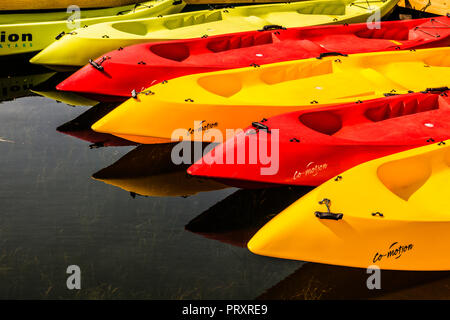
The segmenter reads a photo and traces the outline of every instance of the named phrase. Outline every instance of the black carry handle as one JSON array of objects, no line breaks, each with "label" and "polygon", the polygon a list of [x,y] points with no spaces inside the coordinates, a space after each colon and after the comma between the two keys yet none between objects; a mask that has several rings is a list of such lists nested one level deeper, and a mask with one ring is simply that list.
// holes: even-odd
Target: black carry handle
[{"label": "black carry handle", "polygon": [[269,128],[265,125],[259,122],[253,122],[252,125],[255,129],[260,130],[264,130],[268,133],[270,133],[271,132]]},{"label": "black carry handle", "polygon": [[257,31],[264,31],[277,30],[282,29],[280,30],[285,30],[286,28],[280,25],[266,25],[263,27],[264,28]]},{"label": "black carry handle", "polygon": [[347,57],[348,55],[349,54],[345,54],[338,52],[325,52],[323,53],[319,53],[321,54],[317,57],[315,58],[320,59],[321,59],[325,57],[334,56],[342,56]]},{"label": "black carry handle", "polygon": [[422,93],[438,92],[442,92],[450,90],[450,88],[448,87],[438,87],[434,88],[428,88]]},{"label": "black carry handle", "polygon": [[89,59],[89,63],[95,68],[100,71],[103,71],[104,70],[103,66],[102,66],[93,60],[91,59]]},{"label": "black carry handle", "polygon": [[323,212],[315,212],[315,216],[320,219],[331,220],[340,220],[343,218],[343,214],[341,213]]},{"label": "black carry handle", "polygon": [[59,40],[66,34],[65,31],[63,31],[54,38],[57,40]]},{"label": "black carry handle", "polygon": [[319,204],[324,205],[326,206],[327,210],[327,212],[321,212],[317,211],[315,212],[315,216],[320,219],[333,220],[340,220],[343,218],[343,214],[341,213],[332,213],[330,209],[331,204],[331,200],[324,198],[323,200],[319,201]]},{"label": "black carry handle", "polygon": [[227,9],[234,9],[235,7],[235,6],[228,4],[208,4],[209,10]]}]

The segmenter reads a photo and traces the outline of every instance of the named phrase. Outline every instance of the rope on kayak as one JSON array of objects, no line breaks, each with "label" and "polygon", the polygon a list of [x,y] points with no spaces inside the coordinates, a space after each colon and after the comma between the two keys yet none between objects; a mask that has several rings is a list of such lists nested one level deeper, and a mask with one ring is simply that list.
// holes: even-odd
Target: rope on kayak
[{"label": "rope on kayak", "polygon": [[[421,28],[444,28],[442,29],[450,28],[450,25],[441,21],[434,19],[436,18],[431,18],[430,21],[432,23],[438,23],[445,26],[445,27],[426,26],[418,26]],[[447,17],[450,17],[450,14],[448,13],[447,12]]]},{"label": "rope on kayak", "polygon": [[340,176],[338,176],[333,180],[335,181],[338,182],[336,181],[340,181],[344,178],[343,177],[339,175]]},{"label": "rope on kayak", "polygon": [[136,3],[132,10],[124,10],[117,13],[116,15],[122,15],[130,13],[135,13],[137,8],[139,7],[152,8],[155,6],[151,5],[147,5],[140,3]]},{"label": "rope on kayak", "polygon": [[418,11],[426,12],[427,8],[432,5],[431,0],[428,0],[428,3],[421,9]]},{"label": "rope on kayak", "polygon": [[[370,3],[380,3],[378,2],[385,3],[386,1],[387,0],[382,0],[376,1],[378,0],[371,1],[367,0],[363,2],[356,2],[356,1],[350,4],[350,6],[354,6],[359,7],[363,9],[370,10],[375,9],[370,6]],[[361,3],[367,4],[367,7],[365,7],[361,5],[358,4]]]},{"label": "rope on kayak", "polygon": [[446,145],[446,142],[442,141],[441,140],[438,144],[438,146],[441,146]]},{"label": "rope on kayak", "polygon": [[416,31],[417,30],[422,32],[426,34],[434,37],[437,38],[441,37],[441,35],[439,34],[433,34],[428,32],[421,29],[421,27],[417,27],[413,29]]},{"label": "rope on kayak", "polygon": [[429,143],[433,142],[433,143],[436,141],[432,138],[430,138],[425,141]]},{"label": "rope on kayak", "polygon": [[291,140],[290,138],[290,142],[294,142],[299,143],[300,141],[300,140],[296,138],[292,138]]},{"label": "rope on kayak", "polygon": [[315,212],[315,216],[320,219],[333,220],[340,220],[343,218],[343,214],[341,213],[332,213],[330,209],[331,204],[331,200],[325,198],[321,201],[319,201],[320,206],[321,205],[325,205],[327,209],[327,212],[321,212],[317,211]]}]

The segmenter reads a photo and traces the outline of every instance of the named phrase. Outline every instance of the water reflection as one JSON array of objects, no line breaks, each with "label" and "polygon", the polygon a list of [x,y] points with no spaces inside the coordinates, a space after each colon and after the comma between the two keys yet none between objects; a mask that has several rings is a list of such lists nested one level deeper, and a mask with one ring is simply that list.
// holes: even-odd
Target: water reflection
[{"label": "water reflection", "polygon": [[0,77],[0,101],[8,101],[19,98],[29,96],[32,89],[41,83],[45,82],[52,77],[56,73],[46,70],[35,73],[25,74],[18,74],[3,72],[1,72]]},{"label": "water reflection", "polygon": [[171,155],[174,144],[157,144],[153,145],[142,145],[133,150],[112,165],[94,174],[92,178],[123,189],[131,193],[133,197],[137,195],[157,197],[166,196],[180,196],[187,197],[202,192],[224,189],[226,186],[216,182],[187,175],[186,170],[189,165],[176,165],[172,162]]},{"label": "water reflection", "polygon": [[[446,299],[450,298],[450,272],[428,272],[396,271],[382,270],[381,275],[381,290],[368,290],[366,283],[369,275],[365,269],[343,267],[312,263],[306,262],[298,270],[256,298],[262,300],[361,299]],[[258,230],[273,217],[312,189],[308,187],[282,187],[278,188],[253,190],[239,190],[213,206],[189,222],[185,229],[209,239],[213,239],[231,245],[245,248],[247,243]],[[282,261],[278,259],[265,258],[269,261]]]},{"label": "water reflection", "polygon": [[366,269],[351,268],[311,263],[305,263],[302,267],[279,283],[256,298],[262,300],[284,300],[353,299],[450,299],[450,272],[446,271],[438,272],[396,271],[385,270],[381,272],[381,290],[368,290],[366,283],[368,276]]},{"label": "water reflection", "polygon": [[56,86],[61,82],[71,75],[70,73],[56,73],[50,78],[46,81],[33,88],[32,92],[41,96],[54,100],[58,102],[64,103],[70,106],[95,106],[100,102],[90,99],[86,98],[74,93],[69,92],[65,92],[56,90]]},{"label": "water reflection", "polygon": [[[175,166],[170,159],[173,144],[140,145],[126,154],[129,148],[104,148],[92,151],[59,133],[64,133],[89,142],[91,147],[112,146],[134,146],[134,143],[112,136],[93,132],[89,127],[112,109],[113,105],[99,104],[87,110],[56,105],[53,101],[34,97],[4,102],[0,109],[0,136],[16,143],[0,143],[0,205],[0,298],[53,298],[224,299],[347,299],[373,298],[396,299],[450,298],[450,272],[414,272],[382,271],[382,291],[368,291],[365,285],[367,276],[365,270],[267,258],[253,255],[245,249],[247,242],[262,225],[310,189],[288,187],[257,190],[226,190],[208,193],[202,192],[227,188],[215,182],[186,176],[187,165]],[[76,97],[55,95],[54,86],[67,75],[54,73],[35,66],[5,62],[0,69],[0,100],[11,100],[37,93],[73,105],[86,103]],[[80,264],[85,276],[81,293],[69,292],[65,286],[65,268],[72,263]],[[135,196],[149,196],[132,201],[120,188]],[[107,184],[100,183],[89,178],[96,168],[105,167],[92,177]],[[113,160],[121,156],[120,160],[108,166]],[[168,195],[176,198],[154,198]]]},{"label": "water reflection", "polygon": [[300,197],[313,189],[310,187],[281,187],[277,188],[248,190],[241,189],[216,204],[195,218],[186,225],[186,230],[203,236],[207,238],[216,240],[236,246],[246,248],[247,243],[256,232],[266,223],[277,214],[286,208]]},{"label": "water reflection", "polygon": [[91,143],[90,147],[93,148],[117,146],[134,146],[138,144],[109,134],[100,133],[96,132],[91,129],[91,126],[105,115],[114,109],[117,106],[108,104],[98,104],[85,112],[76,118],[60,126],[56,129],[57,131]]}]

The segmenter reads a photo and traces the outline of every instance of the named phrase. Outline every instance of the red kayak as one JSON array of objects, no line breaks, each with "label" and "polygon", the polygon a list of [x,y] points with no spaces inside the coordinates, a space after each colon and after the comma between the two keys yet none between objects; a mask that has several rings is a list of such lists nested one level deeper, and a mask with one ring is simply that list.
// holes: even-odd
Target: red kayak
[{"label": "red kayak", "polygon": [[95,100],[106,102],[122,101],[160,82],[185,75],[258,65],[316,57],[332,52],[338,52],[343,54],[425,48],[450,45],[450,17],[441,17],[413,20],[380,22],[380,29],[369,29],[375,26],[366,23],[347,25],[324,26],[284,29],[278,26],[267,26],[267,30],[239,33],[203,38],[141,44],[118,49],[90,63],[57,86],[58,90],[75,92]]},{"label": "red kayak", "polygon": [[317,186],[352,167],[370,160],[431,143],[436,143],[450,138],[450,100],[448,88],[436,88],[427,93],[418,93],[390,96],[379,99],[316,109],[299,111],[280,115],[254,123],[242,133],[218,146],[187,170],[190,175],[213,178],[233,186],[253,188],[274,185],[302,185]]}]

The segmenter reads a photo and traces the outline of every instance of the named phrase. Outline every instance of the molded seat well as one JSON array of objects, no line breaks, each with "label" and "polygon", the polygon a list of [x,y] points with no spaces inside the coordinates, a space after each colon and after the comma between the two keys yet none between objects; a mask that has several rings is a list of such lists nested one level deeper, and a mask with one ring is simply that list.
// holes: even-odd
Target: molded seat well
[{"label": "molded seat well", "polygon": [[429,160],[423,156],[418,156],[405,159],[398,160],[386,163],[380,166],[377,170],[377,175],[380,180],[388,189],[399,197],[406,201],[418,190],[423,186],[430,177],[432,173],[432,167]]},{"label": "molded seat well", "polygon": [[179,43],[165,43],[163,44],[153,45],[150,47],[150,51],[155,54],[163,58],[175,61],[181,62],[187,59],[190,55],[190,51],[189,47],[183,44]]},{"label": "molded seat well", "polygon": [[375,39],[398,40],[408,40],[409,38],[409,28],[392,28],[394,29],[386,28],[382,28],[378,29],[374,28],[375,29],[368,29],[360,31],[355,33],[356,36],[362,38]]},{"label": "molded seat well", "polygon": [[219,11],[212,13],[204,13],[197,15],[193,16],[189,16],[185,18],[184,17],[180,17],[168,20],[164,23],[165,27],[171,30],[174,29],[185,27],[218,21],[222,20],[222,13]]},{"label": "molded seat well", "polygon": [[116,23],[112,24],[112,27],[117,30],[121,32],[129,33],[142,36],[146,35],[148,31],[147,27],[144,23],[138,22],[118,22],[120,23]]},{"label": "molded seat well", "polygon": [[415,99],[407,101],[401,101],[393,103],[386,103],[378,107],[370,108],[365,112],[365,116],[370,120],[374,122],[382,121],[398,117],[425,112],[433,110],[439,109],[439,100],[437,95],[430,95],[419,101],[420,100]]},{"label": "molded seat well", "polygon": [[308,15],[345,15],[346,11],[346,5],[343,3],[321,3],[323,4],[318,4],[305,6],[297,10],[298,13]]},{"label": "molded seat well", "polygon": [[261,35],[257,35],[234,37],[226,37],[211,41],[207,45],[208,50],[216,53],[230,50],[261,45],[273,43],[272,33],[262,33]]},{"label": "molded seat well", "polygon": [[299,118],[300,122],[307,127],[313,130],[330,136],[341,130],[342,126],[342,120],[340,116],[329,111],[322,111],[320,112],[315,112],[302,114]]},{"label": "molded seat well", "polygon": [[278,66],[266,69],[261,73],[260,77],[263,82],[270,85],[300,79],[323,75],[333,73],[333,69],[332,60],[326,61],[309,61],[306,63],[301,62],[297,64],[282,66]]}]

